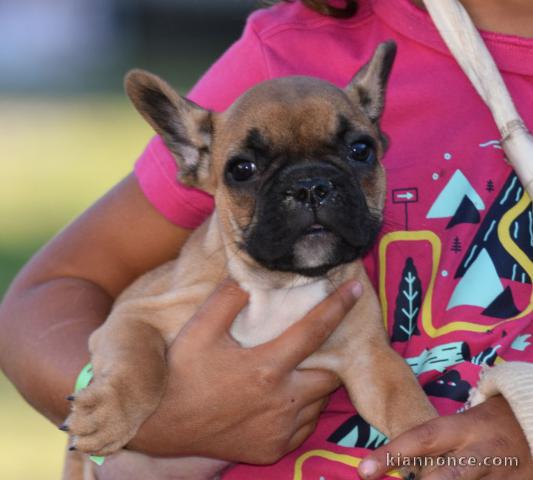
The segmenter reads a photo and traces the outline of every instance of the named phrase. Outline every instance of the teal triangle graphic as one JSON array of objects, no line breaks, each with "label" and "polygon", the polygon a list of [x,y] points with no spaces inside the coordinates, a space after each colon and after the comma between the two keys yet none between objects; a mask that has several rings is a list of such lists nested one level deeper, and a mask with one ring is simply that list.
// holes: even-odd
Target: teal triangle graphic
[{"label": "teal triangle graphic", "polygon": [[475,260],[465,273],[463,277],[455,289],[447,306],[447,310],[457,306],[466,305],[477,306],[485,308],[491,304],[493,300],[501,294],[504,289],[494,265],[486,249],[482,249]]},{"label": "teal triangle graphic", "polygon": [[511,348],[518,351],[525,351],[531,344],[532,343],[527,340],[532,336],[529,334],[526,334],[518,336],[511,345]]},{"label": "teal triangle graphic", "polygon": [[465,196],[469,199],[477,210],[484,210],[485,206],[483,201],[471,184],[460,170],[456,170],[447,184],[438,196],[427,214],[427,218],[447,218],[455,215]]},{"label": "teal triangle graphic", "polygon": [[370,435],[368,440],[365,446],[365,448],[377,448],[382,444],[386,443],[388,439],[386,436],[374,427],[370,425]]},{"label": "teal triangle graphic", "polygon": [[357,444],[358,436],[359,436],[358,431],[358,427],[356,427],[353,429],[344,437],[337,443],[339,446],[348,447],[353,447]]}]

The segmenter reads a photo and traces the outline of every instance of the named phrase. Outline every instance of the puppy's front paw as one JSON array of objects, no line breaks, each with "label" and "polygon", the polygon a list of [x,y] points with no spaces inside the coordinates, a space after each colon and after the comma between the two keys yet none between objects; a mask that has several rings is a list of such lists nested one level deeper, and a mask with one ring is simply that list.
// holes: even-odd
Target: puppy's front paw
[{"label": "puppy's front paw", "polygon": [[134,435],[144,419],[135,414],[135,409],[127,408],[131,401],[125,392],[121,392],[108,381],[96,381],[69,398],[72,402],[71,413],[60,428],[68,432],[72,437],[72,449],[95,455],[108,455],[123,447]]}]

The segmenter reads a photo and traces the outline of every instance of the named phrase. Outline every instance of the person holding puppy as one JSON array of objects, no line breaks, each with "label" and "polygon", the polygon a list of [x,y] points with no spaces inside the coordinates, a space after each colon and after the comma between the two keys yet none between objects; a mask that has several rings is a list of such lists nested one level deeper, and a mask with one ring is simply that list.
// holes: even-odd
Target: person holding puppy
[{"label": "person holding puppy", "polygon": [[[519,457],[519,467],[491,464],[440,466],[426,478],[527,478],[533,471],[528,441],[533,439],[532,425],[528,423],[532,351],[530,200],[500,153],[497,131],[489,114],[446,49],[418,1],[364,0],[334,7],[319,1],[280,4],[251,15],[242,38],[213,66],[188,96],[203,107],[221,112],[245,90],[266,79],[295,74],[316,76],[343,87],[382,40],[395,39],[399,55],[392,73],[382,127],[391,139],[385,160],[388,182],[384,229],[365,265],[376,286],[393,347],[407,360],[442,417],[405,434],[369,456],[367,449],[382,446],[384,439],[352,411],[344,390],[333,393],[321,418],[317,417],[328,395],[338,385],[335,377],[320,371],[295,372],[285,359],[290,342],[303,353],[320,319],[307,319],[310,331],[290,332],[289,342],[274,344],[256,359],[225,337],[202,343],[188,329],[171,348],[169,385],[157,412],[144,425],[129,447],[154,455],[199,455],[266,466],[238,465],[226,473],[224,478],[354,478],[357,464],[363,477],[376,479],[392,466],[385,461],[387,451],[412,456]],[[31,404],[58,424],[67,415],[67,396],[81,367],[87,362],[87,337],[106,317],[114,298],[136,277],[173,257],[190,233],[212,211],[211,197],[176,183],[176,164],[161,140],[156,136],[137,163],[134,172],[41,251],[15,280],[2,305],[0,347],[2,366]],[[493,32],[483,35],[527,124],[532,125],[533,9],[528,1],[513,2],[464,0],[479,28]],[[209,301],[218,308],[203,308],[193,321],[207,330],[230,324],[246,298],[234,285],[223,285]],[[472,400],[484,402],[458,415],[472,387],[478,387]],[[121,478],[108,464],[98,474],[100,478]],[[330,298],[332,316],[327,322],[332,331],[340,313]],[[28,373],[28,359],[35,367]],[[261,400],[261,416],[255,409]]]}]

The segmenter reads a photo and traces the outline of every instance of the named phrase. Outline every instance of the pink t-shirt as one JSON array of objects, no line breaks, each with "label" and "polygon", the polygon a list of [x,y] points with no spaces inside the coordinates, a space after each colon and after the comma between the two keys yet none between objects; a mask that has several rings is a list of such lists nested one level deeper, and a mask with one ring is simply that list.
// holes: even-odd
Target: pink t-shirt
[{"label": "pink t-shirt", "polygon": [[[384,230],[365,263],[378,291],[394,348],[407,360],[441,415],[453,413],[463,406],[471,386],[476,385],[481,365],[517,360],[533,361],[532,328],[533,221],[530,200],[503,157],[497,130],[489,112],[447,50],[426,14],[412,5],[409,0],[360,0],[357,16],[344,21],[318,15],[297,2],[285,3],[252,14],[241,37],[205,75],[188,96],[206,108],[222,111],[240,94],[261,80],[295,74],[317,76],[342,87],[370,57],[377,43],[392,38],[398,43],[398,55],[390,81],[382,126],[392,143],[384,161],[389,176]],[[237,465],[223,477],[229,480],[291,479],[328,480],[357,478],[355,467],[368,450],[382,444],[385,439],[356,414],[343,389],[333,395],[313,435],[298,449],[273,466]],[[170,222],[193,229],[205,219],[213,207],[212,197],[176,182],[176,164],[160,139],[155,136],[135,166],[136,175],[147,198]],[[527,125],[533,130],[533,40],[489,33],[482,34]]]}]

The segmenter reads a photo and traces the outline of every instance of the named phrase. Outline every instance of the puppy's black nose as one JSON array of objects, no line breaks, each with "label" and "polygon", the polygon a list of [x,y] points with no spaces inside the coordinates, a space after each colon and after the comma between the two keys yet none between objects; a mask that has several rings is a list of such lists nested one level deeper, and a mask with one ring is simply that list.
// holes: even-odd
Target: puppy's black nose
[{"label": "puppy's black nose", "polygon": [[323,178],[307,178],[295,181],[291,189],[287,191],[287,194],[291,196],[299,202],[306,205],[317,206],[322,205],[330,196],[334,188],[332,182]]}]

